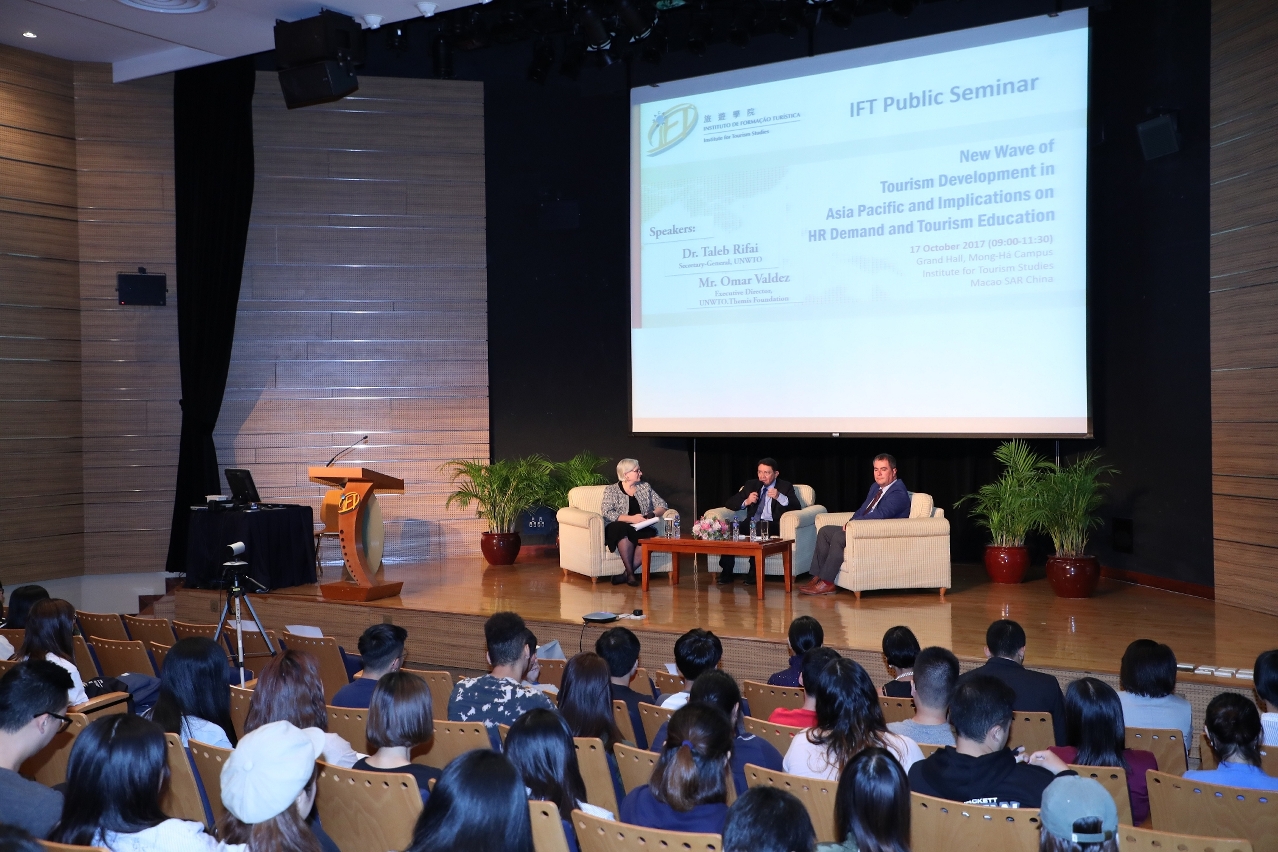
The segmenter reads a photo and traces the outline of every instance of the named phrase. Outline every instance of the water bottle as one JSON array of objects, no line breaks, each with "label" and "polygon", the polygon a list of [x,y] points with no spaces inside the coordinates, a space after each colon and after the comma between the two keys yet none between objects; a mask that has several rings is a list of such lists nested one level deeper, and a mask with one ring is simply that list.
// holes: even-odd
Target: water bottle
[{"label": "water bottle", "polygon": [[680,529],[680,517],[677,513],[673,520],[673,526],[672,538],[680,538],[681,534]]},{"label": "water bottle", "polygon": [[731,540],[735,541],[739,540],[739,520],[734,517],[731,523]]},{"label": "water bottle", "polygon": [[750,540],[754,541],[757,540],[757,524],[756,520],[752,518],[750,522]]}]

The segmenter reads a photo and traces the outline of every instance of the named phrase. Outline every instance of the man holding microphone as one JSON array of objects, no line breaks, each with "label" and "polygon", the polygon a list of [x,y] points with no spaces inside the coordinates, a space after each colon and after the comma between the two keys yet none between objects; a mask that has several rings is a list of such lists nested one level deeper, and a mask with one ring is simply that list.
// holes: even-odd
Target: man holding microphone
[{"label": "man holding microphone", "polygon": [[[742,531],[748,531],[751,522],[768,521],[771,533],[779,532],[779,522],[783,513],[801,508],[798,498],[791,483],[779,479],[779,472],[776,461],[770,457],[759,460],[757,468],[757,478],[742,485],[738,492],[725,502],[725,506],[733,512],[744,508],[747,513],[746,519],[739,524]],[[732,584],[735,558],[729,555],[723,555],[719,562],[721,570],[718,580],[719,585]],[[750,568],[744,580],[747,586],[756,584],[755,569],[752,557]]]}]

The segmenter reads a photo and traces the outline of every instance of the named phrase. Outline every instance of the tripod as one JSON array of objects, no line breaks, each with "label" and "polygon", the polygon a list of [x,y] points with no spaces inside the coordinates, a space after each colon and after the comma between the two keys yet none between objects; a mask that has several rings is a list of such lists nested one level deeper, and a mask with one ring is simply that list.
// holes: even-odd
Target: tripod
[{"label": "tripod", "polygon": [[[246,606],[271,655],[275,655],[276,651],[266,630],[248,597],[248,591],[241,586],[242,571],[248,567],[248,563],[241,560],[234,560],[223,563],[225,577],[229,572],[230,576],[226,599],[220,616],[214,640],[220,642],[228,614],[233,604],[236,639],[236,653],[233,666],[239,670],[240,686],[245,687],[245,674],[242,623],[241,602]],[[263,592],[268,590],[250,576],[242,576]]]}]

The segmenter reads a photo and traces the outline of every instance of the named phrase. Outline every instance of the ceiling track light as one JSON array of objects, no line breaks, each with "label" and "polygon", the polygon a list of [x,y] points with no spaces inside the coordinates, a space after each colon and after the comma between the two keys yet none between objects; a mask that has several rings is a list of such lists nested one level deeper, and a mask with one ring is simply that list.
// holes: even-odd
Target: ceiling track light
[{"label": "ceiling track light", "polygon": [[579,12],[579,18],[588,46],[588,50],[595,51],[605,51],[610,48],[613,36],[605,26],[597,10],[591,4],[583,4]]},{"label": "ceiling track light", "polygon": [[28,30],[23,32],[22,35],[23,37],[31,39],[37,38],[37,34],[33,32]]},{"label": "ceiling track light", "polygon": [[422,2],[417,2],[415,5],[421,15],[428,18],[434,16],[438,8],[438,4],[431,2],[426,2],[426,0],[422,0]]},{"label": "ceiling track light", "polygon": [[655,20],[655,16],[648,16],[644,14],[629,0],[618,0],[617,5],[618,16],[631,35],[630,42],[636,42],[647,38],[651,33]]},{"label": "ceiling track light", "polygon": [[378,14],[365,14],[355,18],[365,28],[375,30],[379,28],[383,20],[383,16]]}]

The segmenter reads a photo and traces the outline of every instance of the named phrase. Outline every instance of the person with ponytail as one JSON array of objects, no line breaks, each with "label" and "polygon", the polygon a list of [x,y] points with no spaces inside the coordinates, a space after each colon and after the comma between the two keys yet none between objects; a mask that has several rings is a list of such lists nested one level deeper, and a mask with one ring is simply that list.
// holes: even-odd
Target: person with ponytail
[{"label": "person with ponytail", "polygon": [[871,747],[861,751],[848,762],[840,778],[835,799],[835,832],[839,842],[818,844],[818,852],[910,852],[910,791],[906,774],[892,753],[883,748]]},{"label": "person with ponytail", "polygon": [[301,729],[283,720],[265,724],[244,736],[221,770],[221,794],[226,810],[219,822],[219,836],[229,843],[244,844],[244,852],[321,852],[322,845],[306,823],[314,804],[319,766],[316,762],[325,748],[325,732],[315,728]]},{"label": "person with ponytail", "polygon": [[687,832],[722,834],[728,812],[727,798],[733,738],[729,720],[721,710],[707,704],[689,703],[675,712],[667,726],[666,738],[648,785],[635,788],[621,801],[620,822],[653,828]]}]

